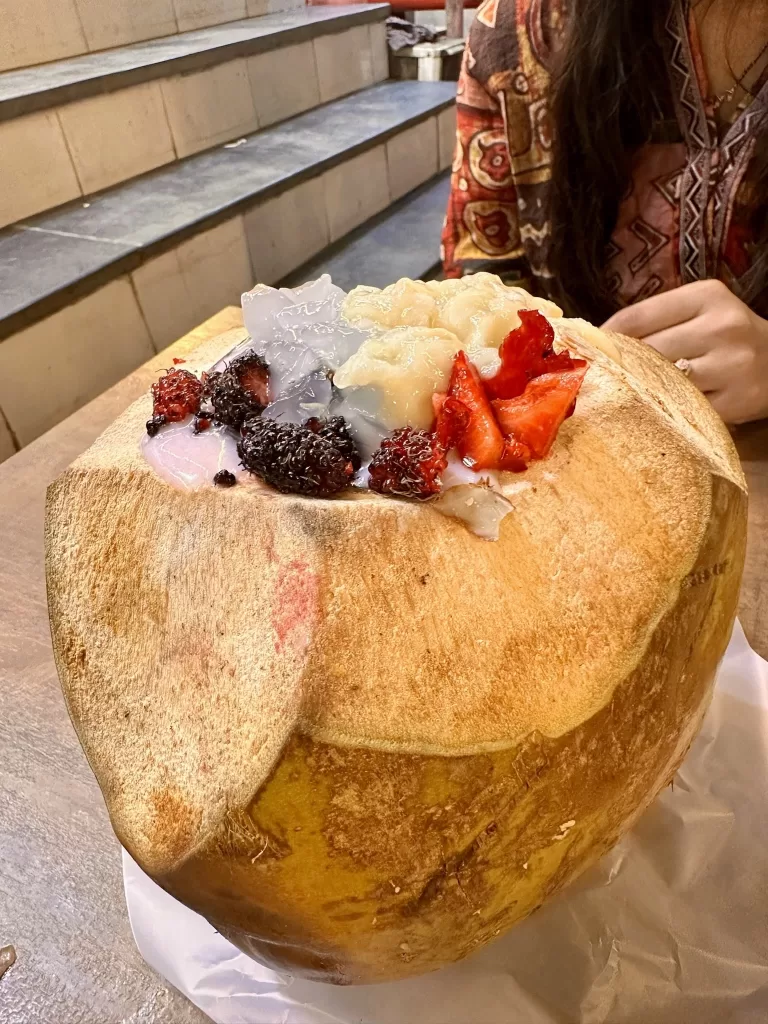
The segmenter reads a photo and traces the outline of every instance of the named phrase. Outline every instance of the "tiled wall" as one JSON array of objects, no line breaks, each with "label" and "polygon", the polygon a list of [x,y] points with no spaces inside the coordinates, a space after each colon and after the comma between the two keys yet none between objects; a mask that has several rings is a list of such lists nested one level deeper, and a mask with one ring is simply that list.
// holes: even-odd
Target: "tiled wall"
[{"label": "tiled wall", "polygon": [[253,96],[258,98],[258,118],[261,127],[269,126],[311,109],[321,104],[314,42],[308,41],[246,58]]},{"label": "tiled wall", "polygon": [[[451,108],[400,135],[408,144],[408,161],[403,161],[397,137],[193,238],[71,306],[0,343],[0,461],[13,452],[6,422],[22,447],[227,304],[239,304],[240,295],[257,280],[273,284],[317,254],[330,243],[383,210],[406,186],[413,188],[450,163],[455,115]],[[403,163],[408,165],[408,178],[404,178]]]},{"label": "tiled wall", "polygon": [[0,407],[20,446],[25,445],[83,405],[152,356],[154,349],[129,279],[113,281],[92,295],[0,343]]},{"label": "tiled wall", "polygon": [[291,271],[322,251],[330,242],[323,176],[310,180],[248,211],[245,216],[245,229],[249,247],[254,280],[272,284],[288,275]]},{"label": "tiled wall", "polygon": [[0,124],[0,227],[25,219],[32,214],[60,205],[82,194],[57,111],[49,111],[35,114]]},{"label": "tiled wall", "polygon": [[393,200],[400,198],[419,184],[437,173],[439,159],[437,118],[435,118],[424,124],[420,124],[399,133],[387,142],[387,160],[390,171],[390,188]]},{"label": "tiled wall", "polygon": [[257,130],[259,122],[245,59],[237,59],[205,70],[164,80],[160,83],[177,156],[181,158],[251,133]]},{"label": "tiled wall", "polygon": [[68,57],[236,20],[302,7],[305,0],[0,0],[0,71],[44,63]]},{"label": "tiled wall", "polygon": [[[58,114],[82,193],[90,194],[175,160],[174,141],[168,122],[159,83],[152,82],[139,85],[110,94],[96,96],[63,106]],[[0,139],[4,126],[0,125]]]},{"label": "tiled wall", "polygon": [[438,157],[440,169],[446,169],[451,167],[457,142],[456,133],[457,128],[456,119],[456,106],[451,106],[440,113],[437,118],[438,136]]},{"label": "tiled wall", "polygon": [[242,216],[237,217],[189,239],[172,251],[151,260],[131,275],[134,291],[155,349],[159,351],[225,306],[239,303],[241,294],[253,285],[253,276]]},{"label": "tiled wall", "polygon": [[364,25],[315,40],[315,44],[323,42],[321,46],[315,45],[316,66],[321,102],[329,102],[349,93],[374,84],[374,70],[371,35],[371,26]]},{"label": "tiled wall", "polygon": [[95,51],[171,34],[178,30],[172,0],[142,0],[138,3],[133,0],[75,0],[78,16],[84,32],[88,50]]},{"label": "tiled wall", "polygon": [[[211,26],[242,19],[248,17],[246,0],[173,0],[173,4],[178,28],[180,32]],[[292,5],[288,2],[280,9],[284,10]]]},{"label": "tiled wall", "polygon": [[140,85],[68,104],[55,109],[0,124],[0,208],[0,228],[71,200],[108,187],[197,152],[232,140],[387,78],[385,29],[382,22],[318,37],[309,42],[219,64],[211,68]]},{"label": "tiled wall", "polygon": [[305,6],[304,0],[299,1],[297,0],[246,0],[247,17],[255,17],[270,14]]}]

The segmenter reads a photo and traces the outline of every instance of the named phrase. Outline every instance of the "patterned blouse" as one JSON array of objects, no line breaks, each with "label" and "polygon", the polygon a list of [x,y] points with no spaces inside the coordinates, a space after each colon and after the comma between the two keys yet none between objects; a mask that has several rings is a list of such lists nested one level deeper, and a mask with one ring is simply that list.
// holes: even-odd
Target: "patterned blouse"
[{"label": "patterned blouse", "polygon": [[[552,135],[547,98],[553,54],[564,27],[567,0],[487,0],[479,10],[467,44],[457,97],[457,145],[452,172],[452,188],[442,241],[445,275],[460,276],[463,261],[519,260],[536,291],[547,292],[549,224],[548,187],[551,175]],[[626,305],[679,285],[708,277],[719,277],[738,295],[750,272],[749,187],[747,171],[757,131],[768,110],[768,82],[720,139],[712,106],[704,99],[709,93],[695,22],[683,0],[673,0],[664,30],[677,124],[661,123],[659,137],[642,147],[635,156],[631,185],[621,205],[608,254],[607,275],[618,305]]]}]

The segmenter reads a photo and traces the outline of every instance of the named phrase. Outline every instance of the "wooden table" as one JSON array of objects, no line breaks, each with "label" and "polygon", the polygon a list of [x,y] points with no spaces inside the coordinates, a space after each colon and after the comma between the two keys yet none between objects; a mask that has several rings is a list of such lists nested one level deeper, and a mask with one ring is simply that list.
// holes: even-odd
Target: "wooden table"
[{"label": "wooden table", "polygon": [[747,636],[753,646],[763,657],[768,659],[768,420],[760,423],[746,426],[736,430],[735,438],[750,489],[748,551],[743,581],[739,615]]},{"label": "wooden table", "polygon": [[[119,847],[113,835],[100,794],[67,717],[52,658],[43,573],[44,488],[156,379],[157,371],[204,340],[241,323],[239,308],[223,311],[0,467],[0,806],[0,947],[13,943],[19,959],[0,980],[0,1024],[198,1024],[208,1019],[149,969],[133,945],[124,905]],[[757,650],[768,658],[768,422],[738,431],[737,440],[751,487],[750,542],[740,613],[748,637]]]},{"label": "wooden table", "polygon": [[[18,960],[0,980],[0,1024],[202,1024],[210,1019],[162,981],[144,962],[133,943],[124,903],[120,854],[100,793],[77,741],[65,709],[52,658],[43,569],[44,496],[47,485],[157,378],[157,371],[171,364],[171,356],[165,352],[0,466],[0,816],[0,947],[13,944]],[[174,346],[173,354],[180,356],[203,341],[242,323],[239,308],[227,308]]]}]

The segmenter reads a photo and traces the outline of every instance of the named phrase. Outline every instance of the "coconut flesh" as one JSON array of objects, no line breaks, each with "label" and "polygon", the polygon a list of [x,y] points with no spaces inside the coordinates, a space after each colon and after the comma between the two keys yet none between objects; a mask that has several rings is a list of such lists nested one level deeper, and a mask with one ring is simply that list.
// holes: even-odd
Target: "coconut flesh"
[{"label": "coconut flesh", "polygon": [[[442,482],[446,507],[384,498],[359,486],[330,501],[279,494],[245,475],[228,491],[209,485],[217,468],[232,468],[232,439],[218,429],[195,438],[183,423],[142,442],[152,399],[141,398],[49,488],[46,525],[48,596],[55,656],[71,717],[105,798],[117,837],[149,875],[254,958],[317,980],[355,984],[417,975],[463,958],[528,915],[612,846],[671,778],[701,724],[735,615],[745,542],[747,492],[732,440],[708,404],[674,367],[639,342],[606,334],[484,274],[460,282],[414,283],[337,295],[322,281],[309,294],[259,288],[244,298],[248,332],[232,332],[189,355],[188,368],[200,373],[258,342],[279,358],[289,331],[296,349],[272,404],[324,403],[323,374],[312,363],[337,362],[331,395],[361,430],[390,429],[405,402],[410,417],[422,414],[418,384],[408,390],[403,361],[417,360],[412,377],[434,390],[445,333],[458,339],[485,373],[520,308],[539,306],[555,326],[558,342],[590,362],[574,416],[564,424],[551,454],[522,474],[478,481],[455,459]],[[454,517],[486,492],[492,495],[476,536]]]}]

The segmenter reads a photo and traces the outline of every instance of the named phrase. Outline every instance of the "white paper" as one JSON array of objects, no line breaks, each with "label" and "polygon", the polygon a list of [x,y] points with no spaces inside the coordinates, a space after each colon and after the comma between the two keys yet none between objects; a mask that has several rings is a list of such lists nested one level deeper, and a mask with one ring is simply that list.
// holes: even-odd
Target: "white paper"
[{"label": "white paper", "polygon": [[234,948],[201,917],[163,892],[123,853],[126,900],[135,940],[146,961],[219,1024],[767,1024],[768,1008],[768,664],[751,651],[738,623],[719,673],[714,700],[701,732],[671,787],[664,792],[625,839],[575,885],[507,935],[461,963],[423,977],[402,982],[342,988],[310,982],[263,967]]}]

